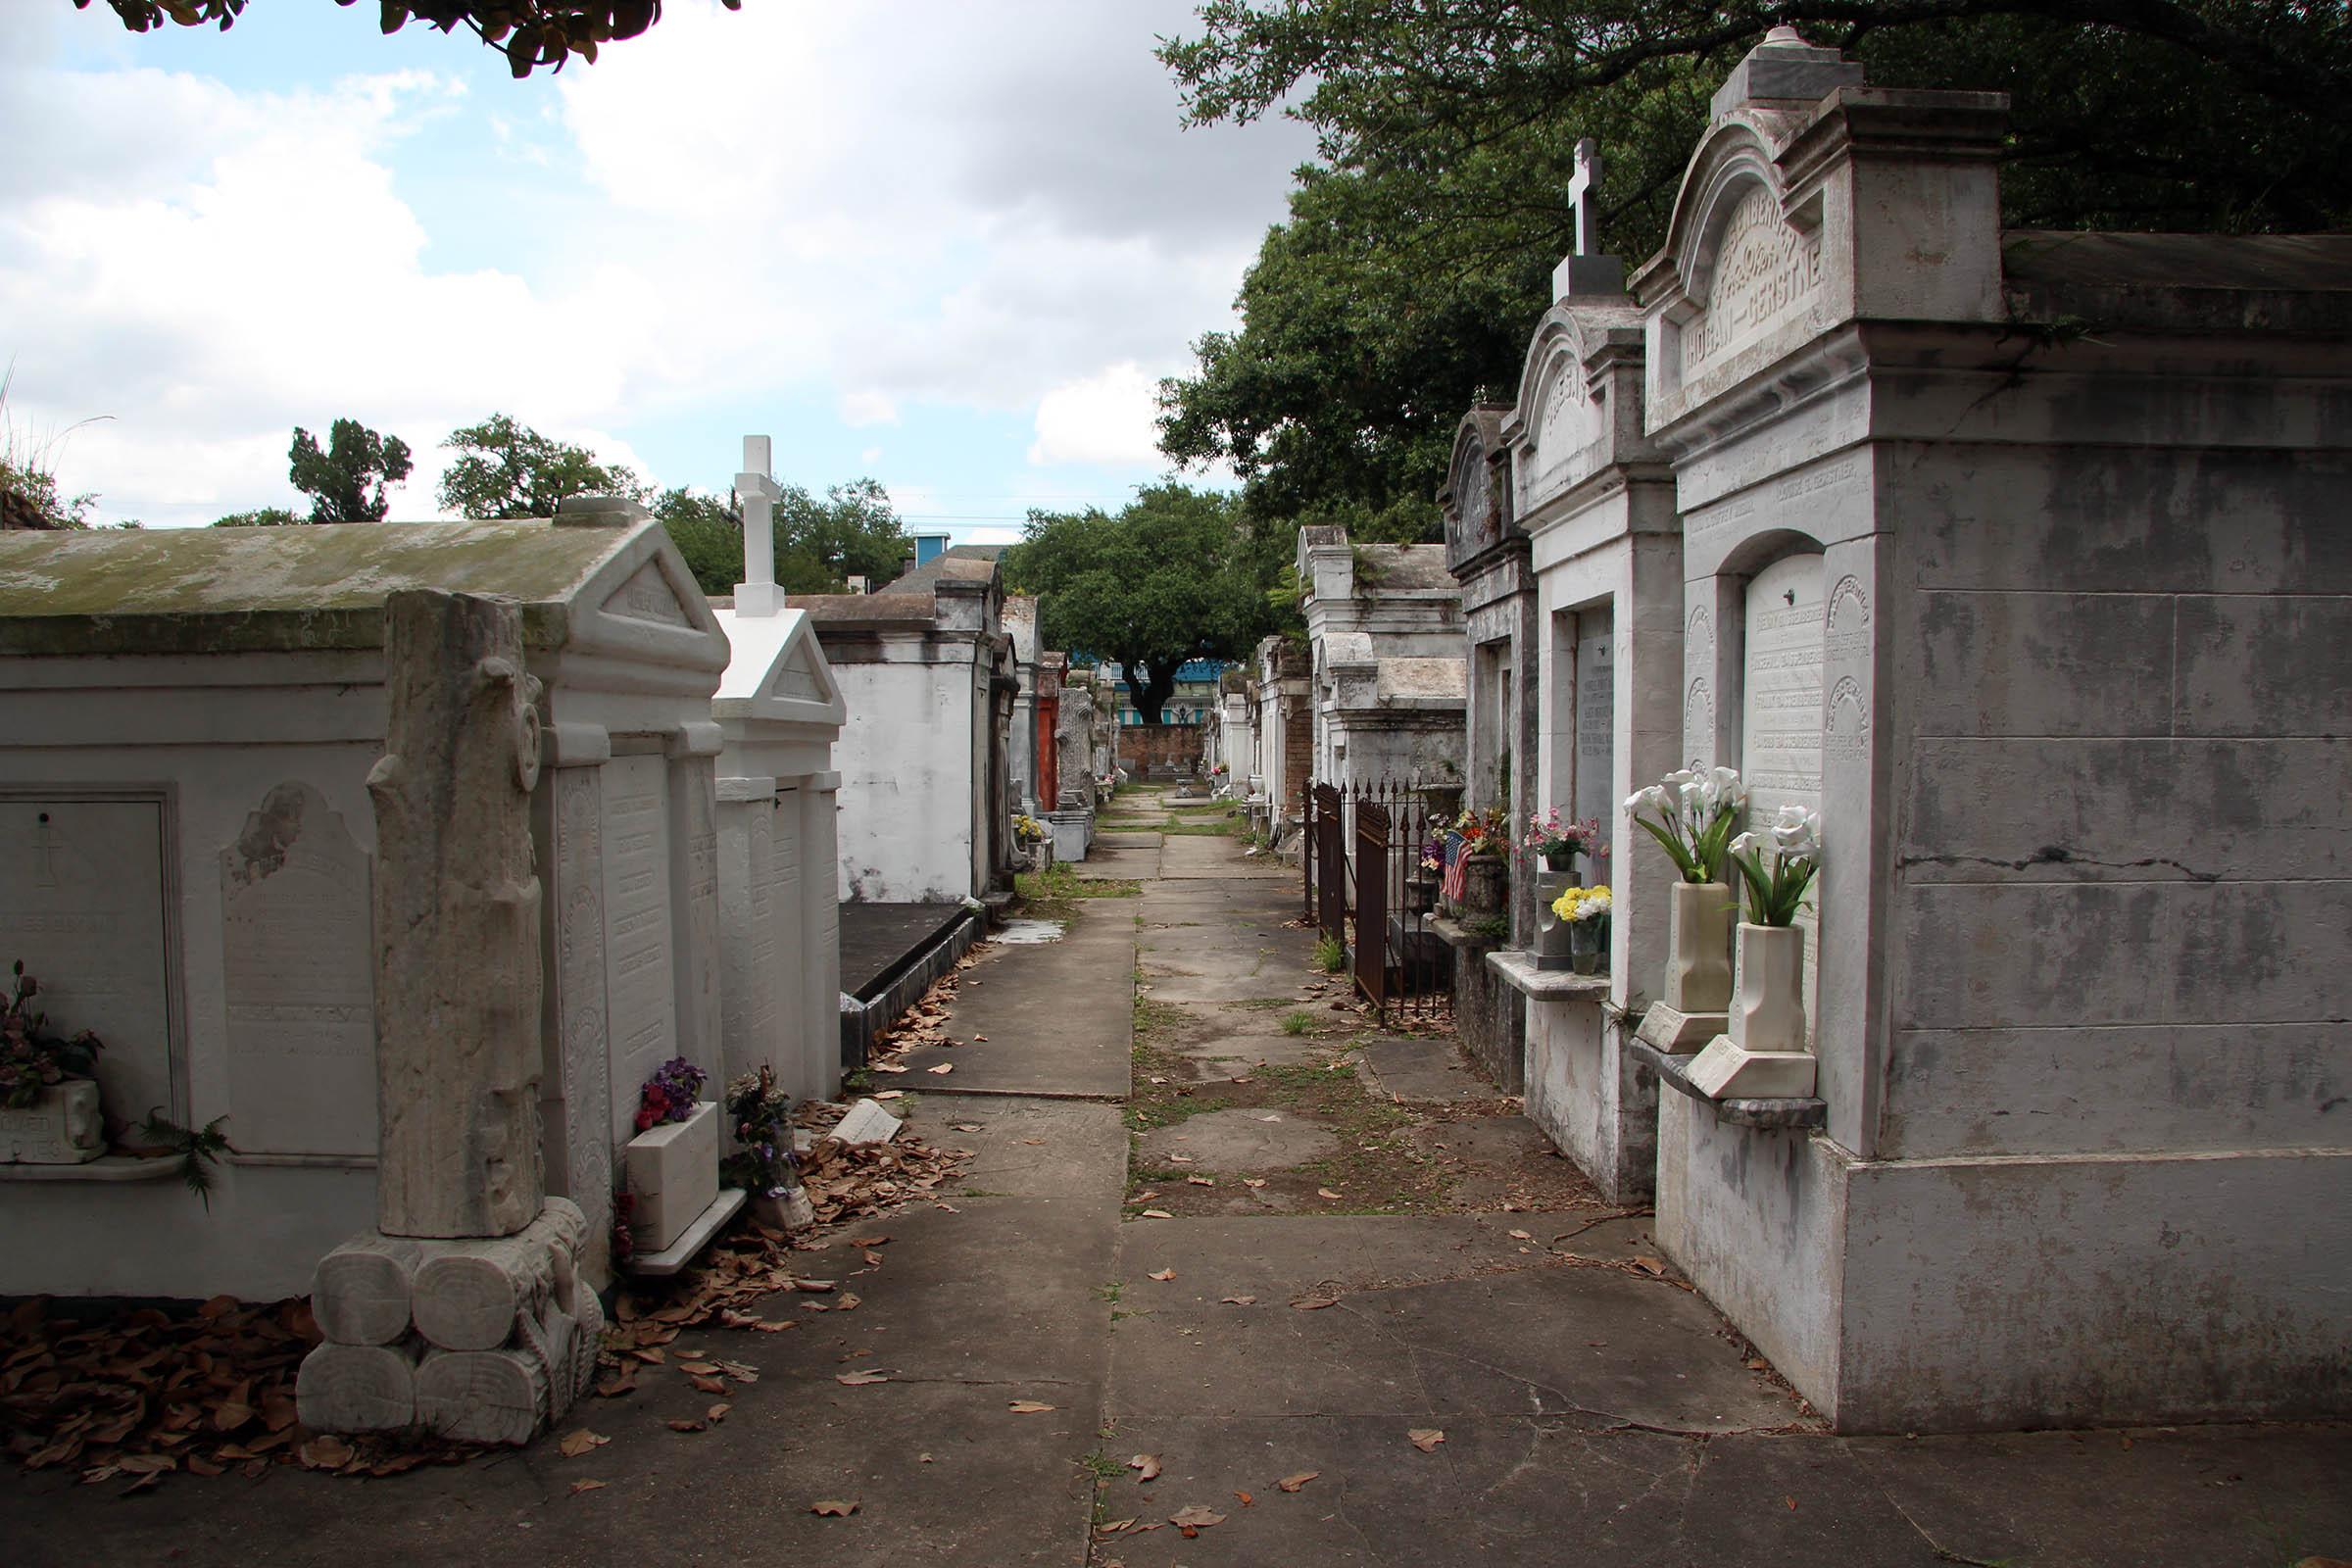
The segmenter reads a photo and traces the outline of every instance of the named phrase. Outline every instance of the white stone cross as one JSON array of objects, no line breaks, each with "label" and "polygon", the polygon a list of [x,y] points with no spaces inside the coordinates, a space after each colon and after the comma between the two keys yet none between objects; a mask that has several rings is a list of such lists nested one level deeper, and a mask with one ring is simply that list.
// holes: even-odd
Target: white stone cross
[{"label": "white stone cross", "polygon": [[735,475],[734,487],[744,514],[745,580],[735,585],[735,613],[740,617],[772,616],[784,607],[774,579],[772,505],[781,497],[781,489],[771,476],[771,445],[769,436],[745,436],[743,447],[743,471]]},{"label": "white stone cross", "polygon": [[1598,192],[1603,171],[1596,139],[1589,137],[1578,140],[1574,152],[1574,172],[1567,190],[1575,209],[1575,256],[1596,256],[1598,244]]}]

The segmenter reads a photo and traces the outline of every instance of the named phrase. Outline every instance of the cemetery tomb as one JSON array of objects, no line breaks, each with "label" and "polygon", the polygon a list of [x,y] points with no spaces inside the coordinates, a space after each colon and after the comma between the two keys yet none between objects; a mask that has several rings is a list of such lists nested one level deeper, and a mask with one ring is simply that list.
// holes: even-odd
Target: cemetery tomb
[{"label": "cemetery tomb", "polygon": [[1657,1239],[1702,1290],[1840,1430],[1910,1431],[2343,1415],[2352,1217],[2328,1200],[2352,1174],[2325,1087],[2352,1071],[2334,956],[2352,913],[2329,825],[2341,819],[2342,637],[2352,582],[2320,532],[2340,508],[2352,342],[2352,241],[2339,236],[2042,235],[2000,227],[2001,95],[1870,88],[1858,67],[1778,28],[1725,83],[1683,180],[1665,248],[1634,277],[1646,330],[1644,430],[1671,465],[1682,522],[1683,761],[1746,771],[1753,827],[1784,802],[1820,808],[1824,853],[1801,980],[1813,1090],[1739,1099],[1707,1059],[1658,1057]]},{"label": "cemetery tomb", "polygon": [[1611,887],[1608,963],[1593,977],[1541,971],[1523,951],[1494,954],[1490,966],[1526,999],[1526,1112],[1613,1202],[1643,1202],[1653,1189],[1658,1087],[1633,1054],[1635,1022],[1655,1005],[1665,957],[1671,865],[1623,811],[1625,797],[1678,765],[1681,749],[1681,551],[1672,485],[1642,426],[1643,354],[1640,312],[1622,292],[1622,264],[1597,252],[1597,188],[1604,172],[1596,155],[1579,158],[1580,249],[1555,275],[1556,302],[1538,323],[1523,364],[1517,406],[1499,428],[1514,488],[1513,514],[1529,539],[1533,668],[1530,809],[1555,807],[1574,820],[1595,819],[1610,856],[1582,858],[1577,880]]},{"label": "cemetery tomb", "polygon": [[1393,545],[1351,546],[1338,527],[1310,526],[1300,530],[1298,549],[1310,667],[1313,776],[1316,782],[1375,784],[1383,780],[1460,779],[1466,759],[1464,724],[1467,674],[1460,589],[1446,569],[1444,547]]},{"label": "cemetery tomb", "polygon": [[[0,1162],[0,1293],[272,1298],[305,1291],[318,1256],[373,1222],[378,1171],[376,1010],[368,958],[377,842],[367,775],[385,752],[384,603],[395,590],[429,587],[502,597],[519,606],[524,663],[541,684],[542,772],[528,799],[544,943],[537,1114],[549,1192],[577,1198],[588,1227],[581,1268],[601,1283],[618,1127],[612,1101],[637,1089],[611,1061],[613,1041],[660,1027],[683,1054],[716,1059],[714,1007],[690,1009],[698,925],[692,805],[718,748],[709,709],[727,647],[675,549],[642,512],[586,501],[551,520],[76,533],[20,531],[0,543],[0,837],[26,853],[0,857],[0,914],[41,991],[54,1024],[96,1030],[109,1152],[54,1176]],[[666,804],[639,856],[670,866],[666,896],[632,887],[633,937],[667,950],[675,1017],[615,1028],[608,1010],[607,801],[646,793],[656,772]],[[233,1150],[220,1159],[209,1211],[172,1180],[176,1161],[136,1157],[122,1141],[152,1110],[186,1128],[220,1122]],[[122,1240],[104,1250],[74,1245],[96,1231]],[[632,782],[606,786],[613,761]]]},{"label": "cemetery tomb", "polygon": [[[725,741],[717,760],[723,1050],[710,1062],[718,1088],[766,1064],[795,1099],[832,1098],[839,1086],[839,958],[833,824],[840,780],[831,763],[848,710],[807,614],[757,589],[715,612],[733,653],[711,709]],[[765,514],[774,501],[764,437],[750,437],[736,487],[748,514]],[[772,558],[758,556],[747,542],[746,578],[772,576]]]}]

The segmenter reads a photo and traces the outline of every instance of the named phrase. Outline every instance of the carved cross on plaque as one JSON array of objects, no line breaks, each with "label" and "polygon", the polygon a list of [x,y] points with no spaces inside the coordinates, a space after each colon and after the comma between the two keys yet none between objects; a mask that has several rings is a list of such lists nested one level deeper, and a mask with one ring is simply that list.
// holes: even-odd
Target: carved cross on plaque
[{"label": "carved cross on plaque", "polygon": [[50,822],[48,812],[39,813],[38,824],[28,839],[33,858],[33,881],[36,888],[52,890],[62,886],[62,879],[58,870],[57,858],[61,843],[58,831]]},{"label": "carved cross on plaque", "polygon": [[1589,137],[1579,140],[1574,150],[1574,172],[1567,189],[1575,212],[1575,256],[1584,257],[1598,255],[1598,188],[1602,180],[1603,167],[1596,139]]}]

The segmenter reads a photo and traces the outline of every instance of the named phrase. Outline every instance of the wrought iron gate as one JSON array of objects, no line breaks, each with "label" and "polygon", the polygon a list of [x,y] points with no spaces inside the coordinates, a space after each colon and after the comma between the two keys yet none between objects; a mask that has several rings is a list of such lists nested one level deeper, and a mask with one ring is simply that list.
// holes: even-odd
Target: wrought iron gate
[{"label": "wrought iron gate", "polygon": [[1326,935],[1348,946],[1352,983],[1384,1019],[1444,1016],[1451,1013],[1451,952],[1428,924],[1435,904],[1436,874],[1421,867],[1432,813],[1422,786],[1386,780],[1376,785],[1310,784],[1303,789],[1306,823],[1302,889],[1306,915]]}]

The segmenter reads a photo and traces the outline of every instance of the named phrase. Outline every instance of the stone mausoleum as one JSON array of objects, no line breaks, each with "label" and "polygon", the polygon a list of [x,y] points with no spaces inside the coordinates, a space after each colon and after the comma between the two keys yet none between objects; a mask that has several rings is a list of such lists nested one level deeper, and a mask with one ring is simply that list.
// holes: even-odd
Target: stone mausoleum
[{"label": "stone mausoleum", "polygon": [[[1716,1100],[1675,1054],[1657,1056],[1656,1237],[1680,1267],[1841,1430],[1907,1431],[2346,1415],[2352,1351],[2352,1145],[2342,1133],[2352,1044],[2343,1022],[2351,645],[2352,239],[2004,231],[1998,202],[2007,101],[1998,94],[1874,89],[1857,67],[1780,28],[1725,82],[1680,187],[1666,246],[1630,279],[1642,334],[1640,440],[1622,416],[1602,423],[1623,477],[1667,469],[1680,529],[1680,762],[1740,768],[1755,823],[1788,804],[1819,809],[1825,850],[1801,979],[1813,1093],[1776,1100]],[[1544,598],[1547,616],[1607,599],[1616,655],[1643,658],[1665,551],[1642,514],[1573,532],[1563,502],[1523,501],[1540,574],[1604,550]],[[1618,672],[1612,794],[1655,769],[1655,680]],[[1628,363],[1617,310],[1572,308],[1562,328],[1578,360]],[[1628,1004],[1651,988],[1646,927],[1616,957]],[[1619,813],[1617,877],[1647,887],[1656,868]],[[1624,380],[1596,374],[1582,420],[1623,412]],[[1593,1130],[1580,1158],[1631,1146],[1623,1126]],[[1562,692],[1556,630],[1546,711],[1576,711]],[[1556,546],[1535,513],[1563,508]]]}]

